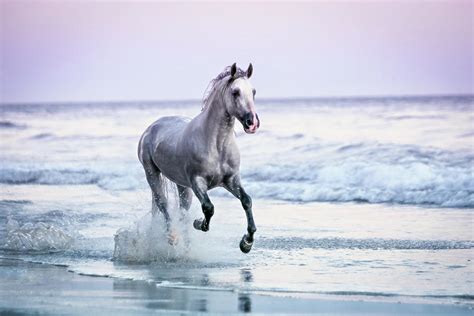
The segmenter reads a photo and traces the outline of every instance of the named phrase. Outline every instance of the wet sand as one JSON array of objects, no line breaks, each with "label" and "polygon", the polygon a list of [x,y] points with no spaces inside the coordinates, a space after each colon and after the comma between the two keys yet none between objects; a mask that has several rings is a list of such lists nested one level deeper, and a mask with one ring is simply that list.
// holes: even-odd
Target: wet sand
[{"label": "wet sand", "polygon": [[400,303],[396,301],[373,300],[365,301],[355,298],[297,298],[286,296],[271,296],[252,293],[243,293],[228,291],[219,291],[158,287],[154,283],[101,277],[86,276],[68,272],[67,267],[23,262],[18,260],[0,259],[0,315],[44,314],[103,315],[112,314],[116,315],[131,314],[137,315],[148,314],[193,314],[197,313],[220,314],[250,313],[311,314],[333,314],[422,315],[472,315],[472,307],[464,305],[431,304],[421,303]]}]

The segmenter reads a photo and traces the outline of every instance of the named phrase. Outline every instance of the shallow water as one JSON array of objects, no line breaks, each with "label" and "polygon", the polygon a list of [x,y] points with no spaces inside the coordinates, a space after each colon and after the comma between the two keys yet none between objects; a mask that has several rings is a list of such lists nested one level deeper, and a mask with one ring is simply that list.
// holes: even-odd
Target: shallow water
[{"label": "shallow water", "polygon": [[210,193],[217,209],[209,233],[192,230],[192,221],[202,215],[196,201],[183,221],[179,221],[180,211],[173,207],[174,224],[181,240],[175,248],[165,242],[161,218],[151,219],[149,190],[136,155],[136,145],[143,130],[158,117],[166,115],[196,116],[200,109],[198,102],[37,105],[2,105],[0,124],[0,256],[66,265],[76,273],[148,280],[160,286],[306,295],[320,294],[380,296],[419,296],[430,300],[471,301],[473,296],[473,224],[474,190],[473,167],[474,107],[472,97],[352,99],[264,101],[256,105],[263,125],[257,135],[244,135],[240,126],[235,126],[242,157],[242,177],[247,190],[254,198],[254,209],[258,230],[254,248],[248,256],[240,253],[238,243],[245,230],[245,218],[240,203],[218,188]]}]

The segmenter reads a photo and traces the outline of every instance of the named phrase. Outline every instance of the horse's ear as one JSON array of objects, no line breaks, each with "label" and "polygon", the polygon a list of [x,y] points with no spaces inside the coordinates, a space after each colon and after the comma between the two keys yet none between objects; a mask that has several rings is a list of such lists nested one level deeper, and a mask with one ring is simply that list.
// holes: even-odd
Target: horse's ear
[{"label": "horse's ear", "polygon": [[253,72],[253,68],[252,63],[250,63],[247,70],[247,78],[250,78]]},{"label": "horse's ear", "polygon": [[234,63],[231,67],[231,77],[234,77],[235,73],[236,75],[237,68],[236,63]]}]

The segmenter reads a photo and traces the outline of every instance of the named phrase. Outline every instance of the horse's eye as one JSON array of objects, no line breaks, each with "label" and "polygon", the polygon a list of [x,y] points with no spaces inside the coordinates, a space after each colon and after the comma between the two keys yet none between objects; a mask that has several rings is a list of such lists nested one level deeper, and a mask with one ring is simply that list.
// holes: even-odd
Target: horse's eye
[{"label": "horse's eye", "polygon": [[237,88],[236,90],[233,90],[232,93],[233,97],[237,98],[240,94],[240,92]]},{"label": "horse's eye", "polygon": [[254,89],[251,91],[253,92],[253,96],[257,95],[256,94],[256,90]]}]

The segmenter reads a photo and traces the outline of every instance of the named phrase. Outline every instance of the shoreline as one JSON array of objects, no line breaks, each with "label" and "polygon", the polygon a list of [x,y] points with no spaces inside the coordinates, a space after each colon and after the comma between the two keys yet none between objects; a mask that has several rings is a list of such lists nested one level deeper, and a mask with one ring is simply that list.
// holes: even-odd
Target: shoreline
[{"label": "shoreline", "polygon": [[39,313],[54,314],[120,314],[193,313],[226,314],[247,313],[310,314],[326,313],[347,314],[366,314],[370,313],[398,315],[402,314],[443,315],[471,315],[473,306],[446,302],[424,302],[415,300],[411,302],[400,302],[400,297],[371,297],[331,295],[310,295],[311,297],[294,297],[286,293],[241,292],[161,286],[157,286],[154,282],[120,279],[108,277],[81,275],[68,270],[67,266],[28,262],[20,259],[0,258],[0,314],[26,315]]}]

